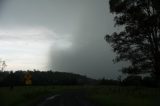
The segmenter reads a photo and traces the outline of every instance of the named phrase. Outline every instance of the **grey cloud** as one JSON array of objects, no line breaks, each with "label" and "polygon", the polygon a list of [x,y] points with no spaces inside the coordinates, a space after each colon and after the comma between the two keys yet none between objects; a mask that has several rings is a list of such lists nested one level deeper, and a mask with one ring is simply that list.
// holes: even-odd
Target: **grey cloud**
[{"label": "grey cloud", "polygon": [[[9,0],[3,8],[0,19],[1,26],[2,26],[8,29],[17,26],[29,26],[31,29],[35,26],[41,26],[50,30],[45,32],[45,31],[40,34],[28,35],[28,37],[18,35],[10,36],[14,34],[5,35],[7,36],[0,35],[0,39],[19,39],[28,40],[29,43],[31,39],[41,40],[41,43],[45,41],[45,45],[51,41],[57,40],[57,44],[61,44],[64,46],[66,43],[71,45],[65,49],[61,49],[55,48],[55,42],[50,49],[50,54],[45,57],[50,59],[49,61],[48,68],[55,70],[62,71],[66,71],[83,74],[96,78],[100,78],[104,77],[111,78],[116,78],[120,74],[117,70],[121,68],[124,64],[113,64],[112,59],[114,59],[115,55],[109,45],[105,42],[104,37],[107,33],[109,34],[115,31],[113,19],[113,15],[109,13],[109,9],[108,2],[110,0],[13,0]],[[55,37],[50,31],[56,34]]]},{"label": "grey cloud", "polygon": [[121,66],[122,68],[122,64],[113,64],[112,60],[114,59],[115,54],[113,54],[112,50],[109,45],[105,42],[104,37],[107,33],[112,33],[110,32],[114,31],[113,26],[113,16],[107,12],[108,7],[106,2],[102,0],[103,1],[92,1],[88,2],[88,7],[87,5],[86,10],[84,13],[83,17],[81,17],[81,24],[79,24],[79,30],[73,34],[73,44],[74,48],[68,51],[57,51],[51,52],[52,57],[51,64],[53,68],[53,69],[61,71],[67,71],[84,74],[90,76],[88,77],[100,78],[104,77],[111,78],[115,78],[120,74],[118,71]]}]

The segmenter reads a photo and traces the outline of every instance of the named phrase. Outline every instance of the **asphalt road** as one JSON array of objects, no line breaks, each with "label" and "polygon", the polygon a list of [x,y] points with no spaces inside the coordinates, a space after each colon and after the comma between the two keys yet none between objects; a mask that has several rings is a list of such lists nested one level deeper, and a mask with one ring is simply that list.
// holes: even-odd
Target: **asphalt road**
[{"label": "asphalt road", "polygon": [[37,106],[98,106],[96,105],[93,103],[92,103],[88,100],[86,98],[85,94],[81,93],[69,92],[67,93],[66,93],[58,95],[59,94],[55,95],[51,95],[45,98],[41,102],[36,105]]}]

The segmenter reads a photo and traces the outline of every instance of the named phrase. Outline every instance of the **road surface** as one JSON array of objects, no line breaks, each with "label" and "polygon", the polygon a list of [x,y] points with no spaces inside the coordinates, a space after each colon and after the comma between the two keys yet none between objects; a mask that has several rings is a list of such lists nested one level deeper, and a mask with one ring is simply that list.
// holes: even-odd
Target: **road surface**
[{"label": "road surface", "polygon": [[61,94],[51,95],[45,98],[43,99],[45,100],[39,101],[41,102],[35,105],[36,106],[98,106],[92,103],[88,100],[86,98],[85,94],[81,93],[69,92],[67,93]]}]

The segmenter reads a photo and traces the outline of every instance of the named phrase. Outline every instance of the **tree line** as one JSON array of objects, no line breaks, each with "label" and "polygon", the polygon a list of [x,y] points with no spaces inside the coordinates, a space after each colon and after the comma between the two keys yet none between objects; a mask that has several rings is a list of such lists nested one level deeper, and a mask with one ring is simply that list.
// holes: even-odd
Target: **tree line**
[{"label": "tree line", "polygon": [[106,85],[123,86],[142,86],[153,87],[157,87],[157,85],[153,82],[155,82],[153,78],[148,76],[142,78],[141,76],[136,76],[132,75],[128,76],[127,77],[123,79],[119,78],[115,80],[113,79],[108,79],[104,78],[100,79],[95,79],[89,78],[86,76],[81,75],[79,74],[75,74],[66,72],[62,72],[44,71],[40,71],[36,70],[32,71],[24,71],[21,70],[13,72],[11,71],[6,71],[0,72],[0,86],[8,86],[12,88],[15,86],[26,86],[25,80],[25,75],[29,73],[31,74],[32,86],[37,86],[58,85],[98,85],[96,86],[102,85]]},{"label": "tree line", "polygon": [[6,71],[0,72],[0,86],[9,86],[13,85],[17,86],[21,86],[25,85],[25,79],[26,81],[25,76],[28,73],[32,74],[31,75],[32,85],[79,85],[86,84],[94,82],[94,79],[92,79],[82,75],[70,73],[65,72],[61,72],[45,71],[40,71],[36,70],[32,71],[24,71],[21,70],[13,72],[11,71]]}]

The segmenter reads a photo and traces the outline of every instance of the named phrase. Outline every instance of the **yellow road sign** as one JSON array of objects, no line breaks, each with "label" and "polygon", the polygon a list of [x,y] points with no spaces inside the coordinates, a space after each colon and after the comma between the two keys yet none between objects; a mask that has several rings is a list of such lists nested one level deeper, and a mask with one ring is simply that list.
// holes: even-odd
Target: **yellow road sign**
[{"label": "yellow road sign", "polygon": [[31,85],[32,83],[32,76],[30,72],[27,72],[24,77],[25,81],[26,86],[27,85]]}]

